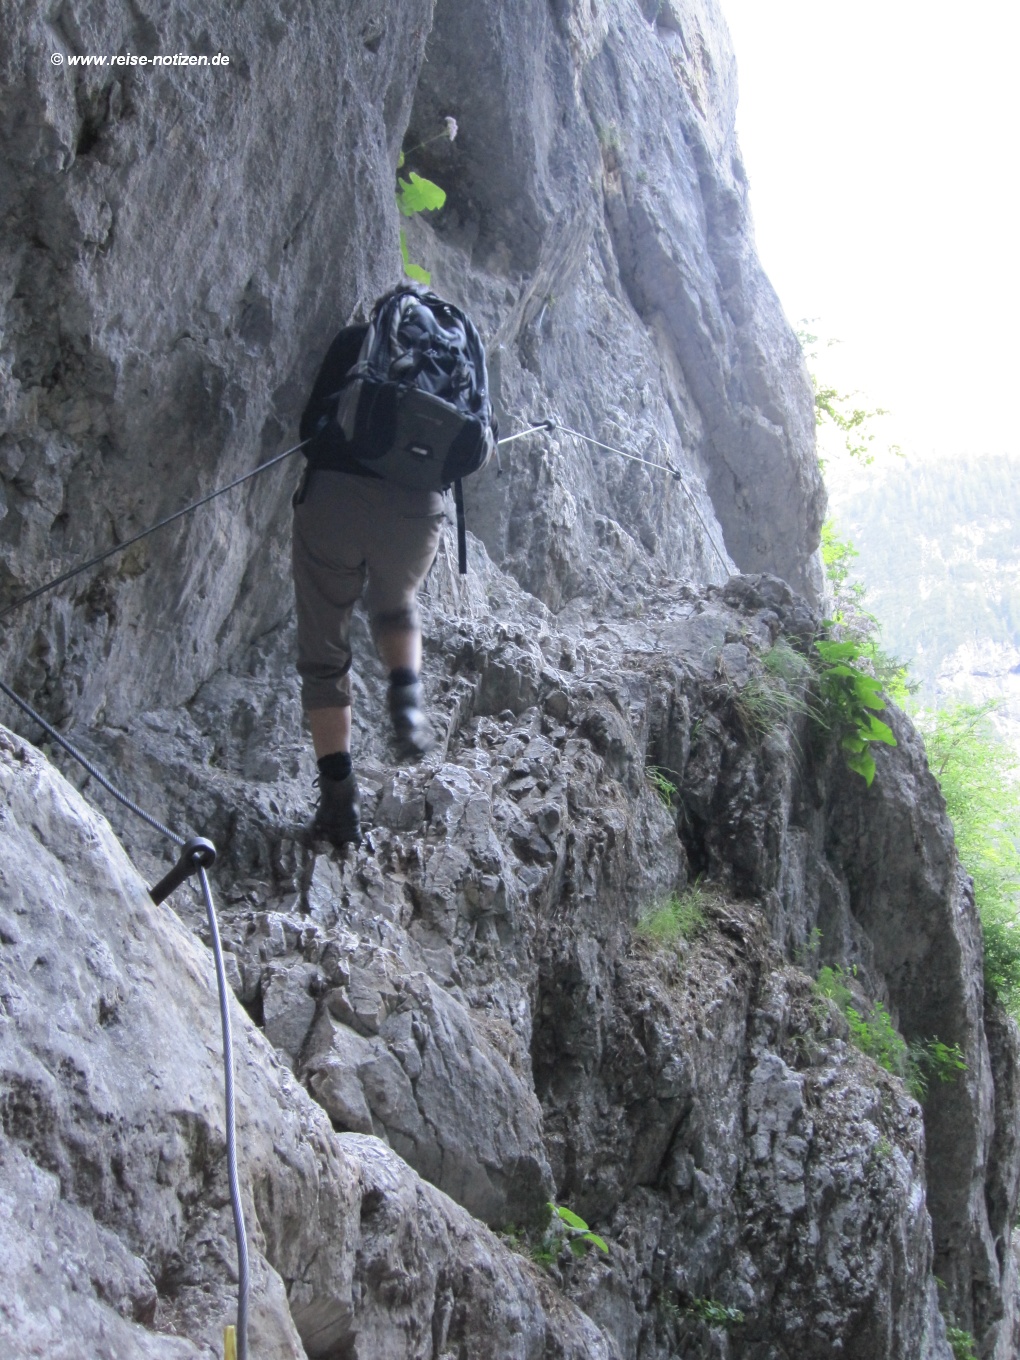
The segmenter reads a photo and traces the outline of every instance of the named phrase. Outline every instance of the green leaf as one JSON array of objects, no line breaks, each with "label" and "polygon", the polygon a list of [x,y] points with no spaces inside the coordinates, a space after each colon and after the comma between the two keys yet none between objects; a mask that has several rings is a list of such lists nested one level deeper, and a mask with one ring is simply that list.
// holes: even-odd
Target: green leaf
[{"label": "green leaf", "polygon": [[419,212],[440,209],[446,201],[446,192],[440,186],[412,171],[409,180],[398,178],[397,204],[402,215],[410,217]]},{"label": "green leaf", "polygon": [[567,1225],[583,1232],[588,1232],[589,1228],[588,1224],[574,1212],[565,1206],[555,1206],[555,1214]]},{"label": "green leaf", "polygon": [[405,232],[401,227],[399,235],[404,271],[408,277],[428,287],[431,283],[431,274],[422,267],[410,261]]},{"label": "green leaf", "polygon": [[874,759],[865,751],[859,754],[846,753],[846,764],[853,771],[863,776],[867,786],[870,787],[875,777],[876,768]]},{"label": "green leaf", "polygon": [[591,1242],[608,1255],[609,1250],[608,1245],[602,1237],[592,1232],[588,1232],[584,1240]]},{"label": "green leaf", "polygon": [[817,640],[814,646],[825,661],[836,661],[854,657],[858,654],[859,648],[854,642],[837,642],[829,640]]},{"label": "green leaf", "polygon": [[823,673],[827,677],[844,677],[856,681],[862,673],[849,666],[840,662],[832,665]]},{"label": "green leaf", "polygon": [[888,725],[872,715],[868,727],[867,732],[869,741],[879,741],[891,746],[896,746],[898,743],[891,729]]}]

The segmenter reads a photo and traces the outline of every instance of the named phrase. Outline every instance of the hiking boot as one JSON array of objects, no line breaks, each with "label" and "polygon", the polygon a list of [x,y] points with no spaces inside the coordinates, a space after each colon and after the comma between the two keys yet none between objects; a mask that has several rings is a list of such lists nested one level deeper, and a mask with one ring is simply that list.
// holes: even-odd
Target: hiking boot
[{"label": "hiking boot", "polygon": [[398,748],[403,756],[420,757],[427,753],[434,744],[435,738],[430,724],[422,708],[422,687],[419,680],[409,684],[391,684],[389,691],[389,707]]},{"label": "hiking boot", "polygon": [[338,848],[346,844],[360,845],[362,838],[360,822],[360,795],[353,771],[340,781],[320,775],[316,781],[319,788],[319,800],[312,826],[312,834],[328,839]]}]

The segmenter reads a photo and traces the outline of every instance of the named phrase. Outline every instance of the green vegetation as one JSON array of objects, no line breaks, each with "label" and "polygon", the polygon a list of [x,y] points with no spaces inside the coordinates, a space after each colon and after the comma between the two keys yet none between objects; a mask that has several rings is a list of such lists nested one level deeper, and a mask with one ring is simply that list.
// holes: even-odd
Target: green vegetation
[{"label": "green vegetation", "polygon": [[848,767],[872,784],[876,765],[868,747],[874,742],[897,745],[889,725],[875,716],[885,708],[885,693],[903,705],[911,692],[905,667],[888,656],[879,646],[880,626],[875,616],[865,608],[865,588],[850,581],[851,564],[856,553],[852,545],[839,538],[831,524],[823,525],[822,554],[833,595],[831,617],[825,621],[825,636],[814,643],[818,659],[819,721],[838,735]]},{"label": "green vegetation", "polygon": [[975,1339],[972,1334],[961,1329],[947,1325],[946,1335],[955,1360],[978,1360]]},{"label": "green vegetation", "polygon": [[[974,880],[975,901],[983,926],[985,980],[988,991],[1020,1020],[1020,796],[1015,755],[995,734],[988,717],[996,705],[988,704],[961,704],[917,714],[914,721],[925,739],[930,766],[940,784],[953,825],[961,862]],[[815,644],[823,661],[834,668],[828,679],[823,671],[819,681],[839,722],[842,708],[847,727],[842,740],[851,765],[871,783],[875,763],[866,748],[872,739],[886,740],[887,725],[873,716],[880,707],[883,689],[904,704],[910,696],[905,669],[889,659],[877,645],[878,623],[865,607],[865,589],[850,581],[850,569],[857,552],[828,526],[823,534],[823,554],[834,595],[833,624],[854,647],[841,653],[826,639]],[[914,1081],[923,1082],[939,1065],[930,1052],[920,1055]],[[862,682],[862,665],[870,672]]]},{"label": "green vegetation", "polygon": [[537,1231],[509,1225],[499,1234],[511,1249],[529,1257],[538,1265],[553,1266],[565,1244],[572,1254],[579,1257],[584,1255],[591,1247],[608,1254],[609,1248],[604,1239],[589,1228],[588,1224],[569,1208],[549,1200],[546,1205],[544,1221]]},{"label": "green vegetation", "polygon": [[577,1256],[583,1256],[589,1246],[594,1246],[608,1255],[609,1248],[604,1239],[590,1230],[588,1224],[569,1208],[551,1201],[547,1204],[551,1212],[551,1225],[559,1227],[572,1253]]},{"label": "green vegetation", "polygon": [[912,1094],[920,1101],[925,1100],[932,1080],[947,1084],[955,1079],[956,1073],[968,1068],[958,1045],[945,1045],[936,1036],[924,1041],[916,1041],[910,1045],[907,1082]]},{"label": "green vegetation", "polygon": [[981,919],[984,937],[984,968],[986,988],[1015,1017],[1020,1018],[1020,921],[1018,917],[1018,893],[1020,889],[1020,800],[1015,757],[995,735],[988,717],[994,705],[963,705],[918,715],[917,724],[925,739],[930,767],[938,780],[953,824],[960,860],[973,879],[975,902]]},{"label": "green vegetation", "polygon": [[661,800],[667,808],[671,807],[679,792],[678,786],[669,776],[676,772],[652,765],[646,768],[646,776]]},{"label": "green vegetation", "polygon": [[733,698],[734,712],[748,736],[767,737],[787,724],[795,714],[814,713],[804,697],[805,683],[812,673],[811,664],[783,638],[761,657],[763,670],[754,673]]},{"label": "green vegetation", "polygon": [[870,1002],[867,1014],[857,1007],[848,978],[854,976],[841,968],[825,966],[820,970],[815,985],[818,994],[834,1002],[846,1018],[853,1044],[887,1071],[903,1079],[914,1098],[922,1101],[926,1096],[932,1080],[947,1082],[954,1079],[958,1071],[967,1069],[958,1045],[946,1045],[936,1037],[908,1045],[893,1025],[887,1010],[880,1001]]},{"label": "green vegetation", "polygon": [[[398,209],[403,217],[410,218],[421,212],[439,210],[446,202],[446,191],[433,181],[413,171],[409,171],[409,178],[397,177],[396,200]],[[399,235],[404,271],[409,278],[427,286],[431,284],[431,275],[426,269],[410,260],[405,230],[401,227]],[[404,168],[407,157],[434,141],[447,138],[452,142],[457,134],[457,124],[453,118],[449,117],[444,119],[445,129],[405,152],[400,153],[397,167],[398,171]]]},{"label": "green vegetation", "polygon": [[818,671],[818,686],[822,715],[820,720],[838,736],[847,766],[864,778],[869,787],[873,781],[877,766],[867,747],[875,741],[893,746],[897,744],[891,728],[875,715],[886,707],[880,679],[866,671],[862,665],[866,658],[860,642],[854,639],[839,641],[830,636],[816,641],[814,646],[822,664]]},{"label": "green vegetation", "polygon": [[693,1316],[710,1325],[728,1328],[744,1323],[744,1313],[738,1308],[726,1306],[711,1298],[695,1298],[684,1310],[689,1316]]},{"label": "green vegetation", "polygon": [[855,997],[847,981],[848,974],[841,968],[826,966],[820,970],[815,986],[818,993],[835,1003],[848,1021],[852,1043],[887,1071],[904,1078],[908,1076],[909,1052],[907,1044],[895,1029],[888,1012],[881,1002],[872,1002],[870,1014],[864,1016],[854,1003]]},{"label": "green vegetation", "polygon": [[[861,394],[841,392],[826,379],[817,376],[819,337],[805,328],[812,323],[804,318],[796,332],[808,366],[814,394],[815,425],[824,429],[827,425],[840,433],[845,451],[853,458],[864,464],[872,463],[874,456],[872,449],[876,437],[872,423],[875,418],[889,413],[883,408],[877,407],[870,410],[854,404]],[[825,344],[828,349],[841,342],[830,338]]]},{"label": "green vegetation", "polygon": [[653,908],[641,916],[636,927],[636,934],[664,946],[674,946],[682,940],[692,940],[704,930],[706,923],[704,911],[705,890],[696,882],[681,893],[673,895],[663,904]]},{"label": "green vegetation", "polygon": [[898,704],[905,705],[916,687],[908,678],[907,667],[888,654],[879,644],[882,628],[876,616],[865,607],[866,588],[850,579],[853,560],[858,556],[856,548],[838,535],[831,520],[822,525],[822,556],[833,597],[831,615],[827,625],[843,639],[852,640],[858,644],[859,664],[865,666],[880,682],[886,693]]}]

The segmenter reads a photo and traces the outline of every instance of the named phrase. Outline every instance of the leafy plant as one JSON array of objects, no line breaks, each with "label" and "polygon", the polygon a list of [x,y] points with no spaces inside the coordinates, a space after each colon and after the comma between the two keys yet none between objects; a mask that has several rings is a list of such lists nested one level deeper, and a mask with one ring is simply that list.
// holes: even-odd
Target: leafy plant
[{"label": "leafy plant", "polygon": [[917,1100],[923,1101],[927,1095],[932,1079],[944,1084],[953,1081],[958,1071],[967,1070],[967,1064],[958,1045],[946,1045],[935,1036],[931,1039],[913,1042],[908,1049],[908,1087]]},{"label": "leafy plant", "polygon": [[965,1070],[967,1065],[958,1046],[944,1044],[936,1037],[908,1045],[895,1028],[887,1009],[879,1000],[871,1002],[867,1013],[861,1010],[847,979],[853,975],[838,967],[825,966],[819,972],[815,985],[816,993],[833,1001],[846,1018],[853,1044],[887,1071],[903,1079],[914,1098],[923,1101],[933,1078],[941,1082],[952,1081],[959,1070]]},{"label": "leafy plant", "polygon": [[551,1201],[548,1204],[552,1217],[551,1222],[554,1227],[558,1226],[565,1237],[572,1253],[576,1256],[583,1256],[591,1245],[608,1254],[608,1245],[602,1237],[593,1232],[582,1218],[568,1208]]},{"label": "leafy plant", "polygon": [[795,947],[793,955],[795,963],[801,968],[805,968],[812,960],[816,959],[819,953],[824,933],[817,926],[812,929],[807,938],[803,943]]},{"label": "leafy plant", "polygon": [[854,994],[846,982],[846,972],[840,967],[827,966],[820,969],[815,982],[815,991],[820,995],[835,1002],[838,1008],[845,1012],[846,1007],[852,1004],[854,998]]},{"label": "leafy plant", "polygon": [[668,776],[675,772],[654,765],[646,768],[646,776],[661,800],[667,808],[671,807],[679,792],[678,787]]},{"label": "leafy plant", "polygon": [[881,681],[861,668],[862,654],[859,644],[853,640],[839,641],[828,637],[816,640],[814,646],[821,663],[818,673],[818,686],[821,708],[821,722],[838,733],[847,766],[862,776],[869,788],[875,776],[875,762],[867,747],[875,741],[895,747],[897,743],[890,727],[875,715],[885,708]]},{"label": "leafy plant", "polygon": [[893,1025],[889,1013],[881,1002],[873,1001],[870,1015],[865,1016],[852,1006],[847,1007],[845,1013],[850,1028],[851,1040],[863,1053],[872,1058],[887,1071],[906,1079],[909,1072],[909,1048]]},{"label": "leafy plant", "polygon": [[873,1150],[876,1157],[883,1161],[887,1161],[893,1154],[893,1145],[885,1135],[881,1135],[876,1141],[873,1146]]},{"label": "leafy plant", "polygon": [[537,1264],[544,1266],[553,1266],[565,1242],[575,1256],[583,1256],[591,1246],[608,1253],[608,1246],[603,1238],[592,1231],[582,1218],[567,1207],[549,1201],[545,1206],[543,1224],[537,1229],[522,1228],[511,1223],[501,1230],[500,1236],[511,1249],[527,1256]]},{"label": "leafy plant", "polygon": [[597,135],[601,150],[619,153],[622,147],[622,139],[619,126],[614,120],[607,123],[598,123],[597,128]]},{"label": "leafy plant", "polygon": [[718,1326],[727,1328],[742,1324],[745,1319],[744,1313],[738,1308],[726,1306],[711,1298],[695,1298],[684,1310],[688,1315],[696,1317],[711,1326]]},{"label": "leafy plant", "polygon": [[946,1335],[955,1360],[978,1360],[975,1339],[972,1334],[956,1327],[946,1325]]},{"label": "leafy plant", "polygon": [[[861,394],[856,392],[842,392],[826,379],[817,377],[817,366],[819,337],[805,328],[811,323],[805,319],[796,332],[806,360],[814,394],[815,422],[818,427],[830,426],[842,435],[842,444],[849,455],[867,465],[875,458],[871,449],[876,437],[873,425],[874,419],[889,413],[879,406],[871,409],[854,404]],[[831,348],[841,342],[831,339],[826,342],[826,348]],[[893,451],[899,453],[899,449],[893,446]]]},{"label": "leafy plant", "polygon": [[[438,210],[446,203],[446,191],[433,181],[411,170],[408,178],[397,177],[396,199],[398,209],[403,217],[410,218],[421,212]],[[405,229],[401,227],[399,235],[401,252],[405,274],[412,279],[427,286],[431,283],[431,275],[426,269],[410,260]],[[407,156],[436,140],[447,138],[452,142],[456,137],[458,129],[455,119],[446,116],[444,130],[418,144],[407,152],[399,154],[397,170],[403,169]]]},{"label": "leafy plant", "polygon": [[693,940],[704,928],[706,923],[703,907],[703,892],[697,881],[681,893],[675,893],[664,903],[641,916],[635,929],[638,934],[661,945],[676,945],[680,940]]},{"label": "leafy plant", "polygon": [[881,626],[875,616],[866,607],[866,587],[851,580],[852,563],[859,554],[850,542],[840,537],[832,521],[826,521],[822,527],[821,551],[831,594],[831,610],[826,625],[839,639],[857,642],[861,660],[881,683],[883,688],[895,702],[904,705],[918,686],[908,678],[907,668],[884,651],[879,644]]},{"label": "leafy plant", "polygon": [[1020,1018],[1020,916],[1017,909],[1020,890],[1020,792],[1015,758],[991,728],[990,717],[994,704],[962,705],[917,715],[917,726],[924,736],[931,770],[939,782],[954,829],[960,860],[973,879],[975,903],[980,914],[984,938],[984,973],[987,990],[1016,1018]]}]

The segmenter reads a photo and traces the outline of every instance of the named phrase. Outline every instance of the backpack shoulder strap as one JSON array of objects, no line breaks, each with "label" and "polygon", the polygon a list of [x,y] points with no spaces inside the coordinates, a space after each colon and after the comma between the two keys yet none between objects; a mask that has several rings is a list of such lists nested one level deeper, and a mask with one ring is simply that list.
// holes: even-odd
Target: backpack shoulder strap
[{"label": "backpack shoulder strap", "polygon": [[300,438],[305,441],[314,434],[323,416],[328,415],[331,409],[330,400],[343,385],[353,366],[359,361],[367,329],[364,323],[345,327],[334,338],[322,362],[307,403],[300,420]]}]

